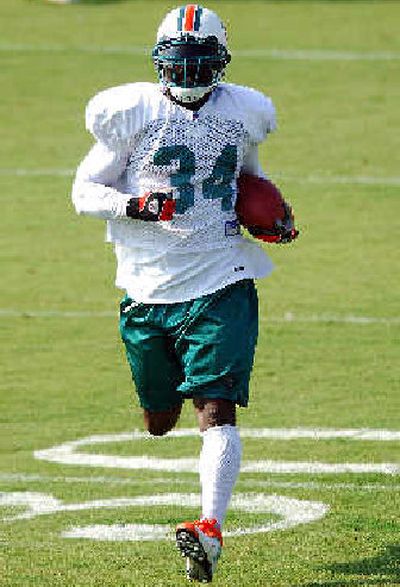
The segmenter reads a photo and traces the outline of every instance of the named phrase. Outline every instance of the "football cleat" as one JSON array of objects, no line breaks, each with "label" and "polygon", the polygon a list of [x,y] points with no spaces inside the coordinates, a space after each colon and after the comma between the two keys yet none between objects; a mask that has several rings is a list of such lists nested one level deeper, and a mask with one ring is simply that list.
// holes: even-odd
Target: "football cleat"
[{"label": "football cleat", "polygon": [[215,519],[205,519],[192,522],[184,522],[178,525],[176,529],[176,543],[177,547],[181,553],[182,557],[186,557],[186,576],[189,581],[197,581],[203,583],[211,583],[223,545],[222,535]]}]

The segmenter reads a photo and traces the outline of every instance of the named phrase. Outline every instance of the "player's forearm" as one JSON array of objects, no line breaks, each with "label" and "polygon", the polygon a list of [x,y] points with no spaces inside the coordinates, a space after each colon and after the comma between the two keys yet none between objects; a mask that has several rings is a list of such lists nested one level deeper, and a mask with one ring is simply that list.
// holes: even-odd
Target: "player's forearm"
[{"label": "player's forearm", "polygon": [[115,189],[105,185],[85,180],[77,179],[74,184],[72,192],[72,197],[73,203],[78,214],[93,216],[104,220],[108,220],[127,217],[126,212],[128,202],[133,195],[123,193]]},{"label": "player's forearm", "polygon": [[259,160],[258,149],[257,145],[252,145],[248,150],[245,156],[242,168],[242,171],[265,179],[267,176],[262,167]]},{"label": "player's forearm", "polygon": [[72,200],[78,214],[83,214],[107,220],[126,217],[126,208],[128,200],[132,197],[132,194],[125,194],[110,186],[116,185],[119,178],[126,168],[127,155],[123,152],[112,150],[102,143],[95,143],[78,168],[72,191]]}]

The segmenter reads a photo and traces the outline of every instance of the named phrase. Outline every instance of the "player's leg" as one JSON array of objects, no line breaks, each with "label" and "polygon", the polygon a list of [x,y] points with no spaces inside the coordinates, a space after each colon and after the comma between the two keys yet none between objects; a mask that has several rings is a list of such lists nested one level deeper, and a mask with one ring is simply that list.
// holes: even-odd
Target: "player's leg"
[{"label": "player's leg", "polygon": [[210,582],[216,569],[217,563],[221,553],[223,543],[221,531],[234,486],[240,471],[241,453],[241,444],[239,431],[236,425],[235,403],[229,400],[219,399],[195,398],[194,403],[203,440],[199,463],[199,468],[201,488],[201,505],[202,509],[200,520],[192,522],[184,522],[177,527],[177,543],[181,553],[185,555],[187,562],[186,570],[188,578],[204,582]]},{"label": "player's leg", "polygon": [[198,421],[200,432],[205,432],[208,428],[227,425],[236,426],[236,405],[234,401],[223,399],[212,399],[201,397],[194,397],[193,402]]},{"label": "player's leg", "polygon": [[185,382],[180,386],[185,390],[191,388],[203,441],[199,465],[202,509],[200,521],[185,522],[177,527],[177,544],[183,555],[187,557],[187,577],[200,581],[211,581],[222,546],[221,530],[234,486],[240,470],[241,446],[239,430],[236,426],[236,404],[247,406],[248,388],[258,330],[258,308],[257,297],[253,283],[246,281],[235,285],[213,295],[212,303],[199,314],[197,321],[193,321],[191,330],[187,333],[188,347],[185,354],[186,360]]},{"label": "player's leg", "polygon": [[165,434],[174,427],[180,416],[182,405],[182,396],[176,389],[184,377],[175,353],[173,341],[169,338],[163,329],[160,317],[162,310],[160,306],[141,304],[133,304],[127,297],[121,304],[120,330],[132,376],[143,412],[145,428],[153,435],[160,436]]},{"label": "player's leg", "polygon": [[236,426],[235,403],[228,400],[218,399],[196,398],[194,402],[202,436],[202,447],[200,455],[199,467],[201,490],[202,519],[215,519],[219,528],[222,528],[234,486],[240,471],[241,451],[241,444],[239,430]]},{"label": "player's leg", "polygon": [[144,424],[147,431],[154,436],[160,436],[164,435],[175,427],[180,415],[182,407],[182,403],[180,403],[167,410],[157,411],[153,411],[146,409],[143,410]]}]

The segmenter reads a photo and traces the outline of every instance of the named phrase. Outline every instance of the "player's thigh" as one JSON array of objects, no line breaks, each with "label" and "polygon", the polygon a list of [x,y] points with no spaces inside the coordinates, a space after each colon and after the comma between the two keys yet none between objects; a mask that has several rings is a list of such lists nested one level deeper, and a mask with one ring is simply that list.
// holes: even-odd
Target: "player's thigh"
[{"label": "player's thigh", "polygon": [[139,304],[131,307],[127,306],[125,311],[124,300],[121,305],[120,328],[121,337],[124,343],[127,357],[131,370],[132,376],[141,405],[145,409],[155,413],[169,410],[181,403],[182,399],[177,389],[183,378],[183,373],[174,348],[174,343],[155,322],[152,307],[144,304]]},{"label": "player's thigh", "polygon": [[256,290],[252,280],[244,280],[219,291],[198,302],[198,313],[192,321],[178,347],[180,351],[185,374],[185,379],[180,388],[183,394],[189,397],[226,399],[245,407],[248,402],[249,381],[253,362],[258,333],[258,302]]}]

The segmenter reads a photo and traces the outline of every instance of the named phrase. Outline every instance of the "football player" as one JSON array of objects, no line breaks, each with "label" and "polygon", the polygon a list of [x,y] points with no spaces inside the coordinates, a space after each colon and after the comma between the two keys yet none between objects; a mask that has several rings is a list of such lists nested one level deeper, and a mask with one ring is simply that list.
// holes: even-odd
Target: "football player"
[{"label": "football player", "polygon": [[[242,172],[262,176],[257,147],[275,127],[275,111],[271,99],[254,89],[222,82],[225,70],[230,61],[225,26],[215,12],[196,4],[189,4],[170,11],[160,25],[152,55],[159,83],[131,83],[102,91],[88,103],[85,122],[96,142],[77,170],[72,197],[77,212],[107,221],[107,240],[113,244],[117,261],[116,285],[126,292],[120,306],[120,330],[147,429],[153,435],[164,435],[177,424],[184,399],[192,398],[202,436],[202,445],[199,463],[202,508],[199,520],[180,523],[176,530],[177,545],[186,560],[187,578],[201,582],[211,582],[223,544],[222,527],[241,462],[241,442],[236,420],[236,406],[247,406],[249,381],[257,338],[258,305],[254,279],[267,276],[272,270],[271,262],[257,242],[244,237],[235,210],[238,177]],[[284,222],[279,222],[276,240],[291,240]]]}]

